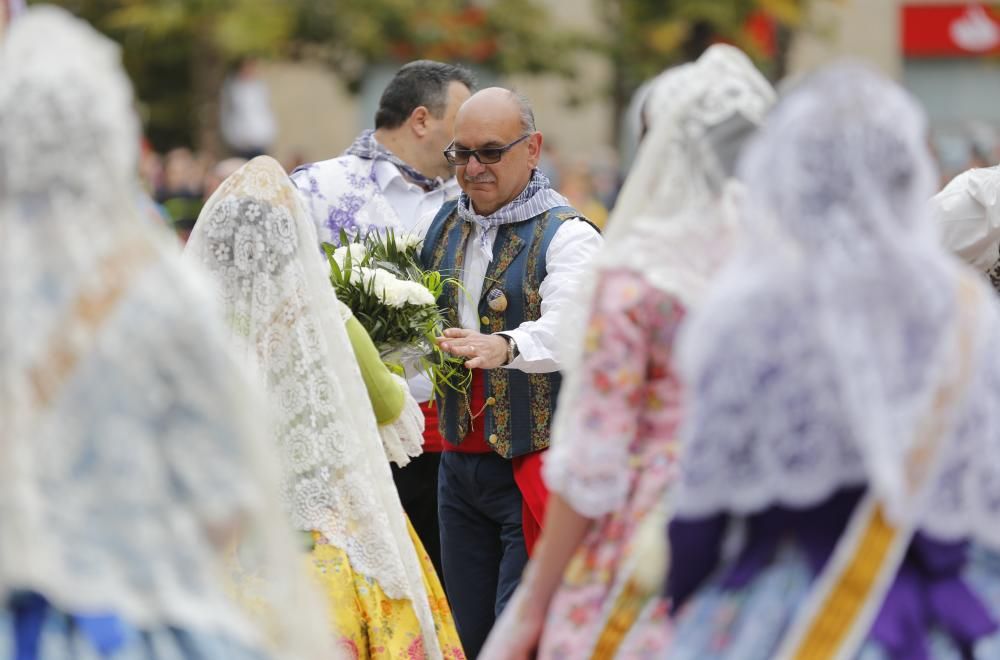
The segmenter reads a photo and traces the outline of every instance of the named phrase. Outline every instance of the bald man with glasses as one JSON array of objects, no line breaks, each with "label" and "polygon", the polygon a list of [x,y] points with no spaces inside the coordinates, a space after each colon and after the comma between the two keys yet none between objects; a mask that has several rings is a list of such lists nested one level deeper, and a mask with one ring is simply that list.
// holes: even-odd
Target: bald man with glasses
[{"label": "bald man with glasses", "polygon": [[548,447],[550,426],[560,386],[557,348],[562,330],[559,313],[602,243],[598,230],[560,195],[537,168],[543,141],[527,99],[503,88],[489,88],[472,95],[457,112],[453,142],[444,152],[463,191],[458,200],[444,204],[427,231],[421,258],[427,267],[455,274],[463,286],[448,286],[437,303],[445,310],[451,326],[438,341],[446,352],[464,358],[474,378],[468,392],[447,391],[437,398],[439,423],[445,446],[440,466],[438,494],[444,576],[460,636],[468,656],[474,659],[518,582],[532,546],[540,531],[546,496],[540,475],[541,454]]}]

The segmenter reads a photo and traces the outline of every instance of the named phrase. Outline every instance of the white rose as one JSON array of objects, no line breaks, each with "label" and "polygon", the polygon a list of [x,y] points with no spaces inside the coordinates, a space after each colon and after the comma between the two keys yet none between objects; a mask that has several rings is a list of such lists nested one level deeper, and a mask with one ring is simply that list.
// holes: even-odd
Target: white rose
[{"label": "white rose", "polygon": [[417,282],[408,281],[404,283],[406,286],[406,302],[411,305],[422,306],[434,305],[436,301],[432,293],[423,285]]},{"label": "white rose", "polygon": [[395,275],[388,271],[380,268],[370,270],[377,286],[380,286],[384,288],[391,286],[398,281]]},{"label": "white rose", "polygon": [[365,286],[374,281],[374,270],[366,267],[358,267],[351,270],[350,281],[351,283]]},{"label": "white rose", "polygon": [[415,234],[409,233],[405,233],[396,237],[397,247],[401,250],[408,250],[420,246],[422,242],[422,238]]},{"label": "white rose", "polygon": [[383,270],[361,267],[352,271],[351,281],[359,283],[366,287],[371,286],[373,291],[380,301],[384,302],[385,290],[387,282]]},{"label": "white rose", "polygon": [[356,265],[363,260],[367,253],[366,247],[362,244],[356,243],[352,243],[347,245],[336,248],[334,252],[333,257],[338,266],[343,270],[347,257],[348,250],[350,250],[352,264]]},{"label": "white rose", "polygon": [[384,304],[393,307],[401,307],[406,304],[406,282],[400,280],[391,273],[382,269],[378,269],[373,272],[374,286],[374,290]]}]

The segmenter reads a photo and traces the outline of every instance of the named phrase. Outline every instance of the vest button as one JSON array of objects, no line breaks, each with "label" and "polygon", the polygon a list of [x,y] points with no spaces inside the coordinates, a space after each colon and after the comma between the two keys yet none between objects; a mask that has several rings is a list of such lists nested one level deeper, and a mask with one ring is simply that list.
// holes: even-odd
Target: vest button
[{"label": "vest button", "polygon": [[492,406],[496,405],[496,399],[492,396],[487,398],[485,402],[487,406]]},{"label": "vest button", "polygon": [[489,444],[493,445],[497,443],[499,437],[495,434],[491,434],[488,439]]},{"label": "vest button", "polygon": [[485,316],[482,316],[480,320],[483,326],[484,325],[489,325],[490,321],[489,317]]}]

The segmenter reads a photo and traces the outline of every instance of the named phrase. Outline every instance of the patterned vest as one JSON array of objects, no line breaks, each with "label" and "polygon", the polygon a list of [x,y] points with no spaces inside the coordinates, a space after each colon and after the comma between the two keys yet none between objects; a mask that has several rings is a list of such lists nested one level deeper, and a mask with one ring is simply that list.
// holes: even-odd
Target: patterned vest
[{"label": "patterned vest", "polygon": [[[576,218],[587,220],[577,210],[566,206],[554,208],[524,222],[499,226],[494,243],[492,260],[486,274],[478,309],[481,333],[493,333],[516,329],[521,323],[539,319],[541,315],[540,285],[546,274],[546,255],[550,242],[563,221]],[[483,424],[486,441],[496,453],[508,459],[544,449],[549,445],[550,427],[561,381],[559,373],[529,374],[513,369],[496,368],[486,371],[486,408],[484,414],[475,420],[476,427]],[[460,280],[468,241],[472,226],[458,217],[456,200],[442,205],[425,238],[421,257],[424,266]],[[472,421],[466,396],[446,388],[444,396],[437,396],[440,431],[448,442],[459,445],[469,431]],[[466,295],[453,285],[447,285],[438,301],[451,327],[460,327],[458,316],[458,295]],[[487,296],[496,289],[502,291],[508,303],[504,311],[495,311],[488,305]]]}]

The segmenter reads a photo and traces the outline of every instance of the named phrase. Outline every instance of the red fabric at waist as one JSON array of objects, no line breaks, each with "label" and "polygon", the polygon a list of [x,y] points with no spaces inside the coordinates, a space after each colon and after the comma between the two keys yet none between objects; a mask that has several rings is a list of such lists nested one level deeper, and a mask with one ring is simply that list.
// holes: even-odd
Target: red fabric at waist
[{"label": "red fabric at waist", "polygon": [[423,435],[423,449],[425,453],[429,452],[436,453],[442,452],[444,448],[443,441],[439,428],[439,423],[436,404],[432,401],[421,403],[420,407],[424,415],[425,421],[425,429]]},{"label": "red fabric at waist", "polygon": [[533,554],[534,547],[541,534],[548,500],[549,492],[544,482],[541,472],[545,450],[541,450],[511,459],[514,478],[522,497],[522,517],[523,531],[526,547],[529,557]]},{"label": "red fabric at waist", "polygon": [[[472,421],[470,429],[460,445],[452,444],[442,437],[443,450],[464,453],[487,453],[493,451],[485,439],[485,417],[480,415]],[[486,393],[485,370],[478,369],[473,372],[472,381],[469,394],[469,406],[474,414],[485,410]]]}]

